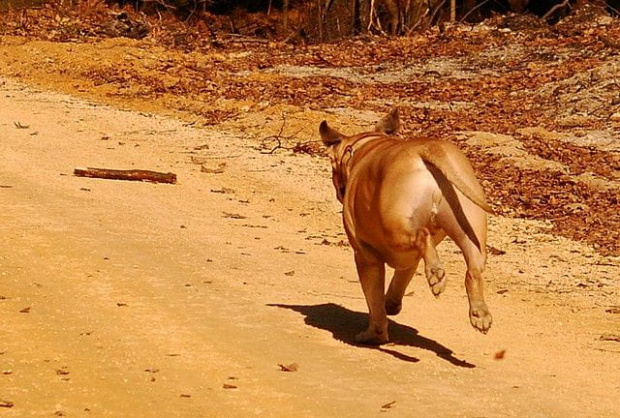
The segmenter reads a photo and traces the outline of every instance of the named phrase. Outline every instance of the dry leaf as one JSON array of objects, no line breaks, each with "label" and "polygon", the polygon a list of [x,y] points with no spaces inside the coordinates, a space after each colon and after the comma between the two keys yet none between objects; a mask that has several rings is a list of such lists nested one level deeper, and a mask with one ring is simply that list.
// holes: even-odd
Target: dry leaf
[{"label": "dry leaf", "polygon": [[7,408],[11,408],[15,405],[14,404],[13,402],[0,399],[0,407]]},{"label": "dry leaf", "polygon": [[507,350],[503,349],[495,353],[494,358],[494,359],[499,360],[504,359],[506,351]]},{"label": "dry leaf", "polygon": [[381,406],[381,409],[391,409],[392,407],[396,402],[397,401],[393,401],[391,402],[390,402],[386,404]]},{"label": "dry leaf", "polygon": [[491,246],[487,246],[488,252],[489,254],[494,255],[505,255],[507,251],[501,250]]},{"label": "dry leaf", "polygon": [[620,335],[616,334],[608,333],[604,333],[606,334],[602,334],[599,339],[602,341],[609,341],[616,342],[620,342]]},{"label": "dry leaf", "polygon": [[229,383],[224,383],[223,386],[224,389],[237,389],[237,386],[236,385],[228,384]]},{"label": "dry leaf", "polygon": [[297,372],[299,367],[297,363],[292,363],[288,365],[278,364],[279,368],[280,366],[281,371],[288,372]]},{"label": "dry leaf", "polygon": [[247,219],[247,217],[236,213],[233,213],[223,212],[223,216],[224,218],[237,219]]},{"label": "dry leaf", "polygon": [[31,307],[26,307],[19,311],[21,313],[30,313],[30,311]]}]

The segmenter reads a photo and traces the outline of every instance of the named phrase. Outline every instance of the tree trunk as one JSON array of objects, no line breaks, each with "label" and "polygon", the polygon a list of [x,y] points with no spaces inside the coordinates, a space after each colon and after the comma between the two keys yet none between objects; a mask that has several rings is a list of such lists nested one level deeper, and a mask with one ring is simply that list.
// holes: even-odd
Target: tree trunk
[{"label": "tree trunk", "polygon": [[370,20],[371,0],[357,0],[358,7],[357,11],[358,13],[359,29],[361,32],[365,32],[370,24]]}]

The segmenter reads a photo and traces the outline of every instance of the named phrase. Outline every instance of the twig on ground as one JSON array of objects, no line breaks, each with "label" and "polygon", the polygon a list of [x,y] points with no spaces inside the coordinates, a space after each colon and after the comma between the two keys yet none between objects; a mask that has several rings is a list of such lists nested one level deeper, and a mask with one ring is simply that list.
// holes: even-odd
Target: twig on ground
[{"label": "twig on ground", "polygon": [[[291,151],[294,151],[296,146],[291,147],[283,145],[282,140],[292,140],[302,131],[300,130],[293,134],[288,136],[283,136],[284,131],[286,126],[286,115],[283,115],[283,121],[278,133],[278,134],[270,136],[263,138],[261,145],[259,149],[262,154],[271,154],[275,153],[279,149],[283,149]],[[265,150],[268,141],[275,141],[276,145],[270,150]]]},{"label": "twig on ground", "polygon": [[116,180],[137,181],[143,181],[157,183],[162,183],[175,184],[177,180],[176,174],[172,173],[167,173],[145,170],[120,170],[101,168],[77,168],[73,171],[75,176]]}]

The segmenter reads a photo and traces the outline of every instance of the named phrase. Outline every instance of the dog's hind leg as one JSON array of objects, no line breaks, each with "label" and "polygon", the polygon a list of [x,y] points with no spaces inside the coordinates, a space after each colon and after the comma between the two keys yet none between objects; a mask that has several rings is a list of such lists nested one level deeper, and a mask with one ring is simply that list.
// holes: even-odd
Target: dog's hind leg
[{"label": "dog's hind leg", "polygon": [[397,315],[402,310],[402,299],[411,280],[417,269],[420,259],[421,258],[417,257],[410,268],[399,270],[395,270],[387,292],[385,298],[385,306],[387,315]]},{"label": "dog's hind leg", "polygon": [[459,245],[463,251],[467,265],[467,270],[465,278],[465,285],[469,301],[470,309],[469,315],[472,326],[486,335],[491,326],[493,319],[484,299],[483,292],[483,284],[482,273],[485,266],[486,256],[485,252],[482,252],[468,240],[463,246]]},{"label": "dog's hind leg", "polygon": [[385,300],[386,311],[388,315],[396,315],[402,310],[402,300],[409,284],[418,267],[420,259],[424,258],[425,266],[425,274],[432,292],[436,297],[445,289],[446,281],[445,273],[435,248],[438,243],[441,242],[446,235],[442,230],[438,230],[433,234],[426,228],[420,228],[417,233],[415,239],[412,243],[412,248],[416,248],[419,255],[413,260],[411,266],[408,268],[395,271],[386,295]]},{"label": "dog's hind leg", "polygon": [[483,290],[484,285],[482,276],[486,261],[486,238],[487,232],[485,212],[473,203],[463,201],[464,210],[460,210],[456,216],[451,210],[443,213],[440,222],[442,227],[462,251],[467,265],[467,271],[465,277],[465,285],[470,307],[469,314],[471,325],[481,332],[486,334],[491,326],[493,319],[484,299]]},{"label": "dog's hind leg", "polygon": [[425,274],[430,288],[435,297],[437,297],[444,291],[447,282],[446,275],[436,250],[436,245],[445,237],[445,233],[441,232],[434,236],[424,227],[418,234],[418,240],[424,240],[424,244],[422,248],[424,248],[423,257],[425,265]]}]

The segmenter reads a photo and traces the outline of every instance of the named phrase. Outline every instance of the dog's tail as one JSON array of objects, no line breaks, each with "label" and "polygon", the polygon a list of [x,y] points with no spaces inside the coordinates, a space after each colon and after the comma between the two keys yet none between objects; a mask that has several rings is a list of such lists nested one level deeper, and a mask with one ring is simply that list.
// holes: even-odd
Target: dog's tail
[{"label": "dog's tail", "polygon": [[487,202],[482,187],[476,178],[475,173],[470,163],[460,149],[450,142],[444,141],[430,141],[420,148],[419,152],[421,157],[424,162],[433,166],[442,173],[450,183],[470,200],[485,211],[492,214],[494,211]]}]

